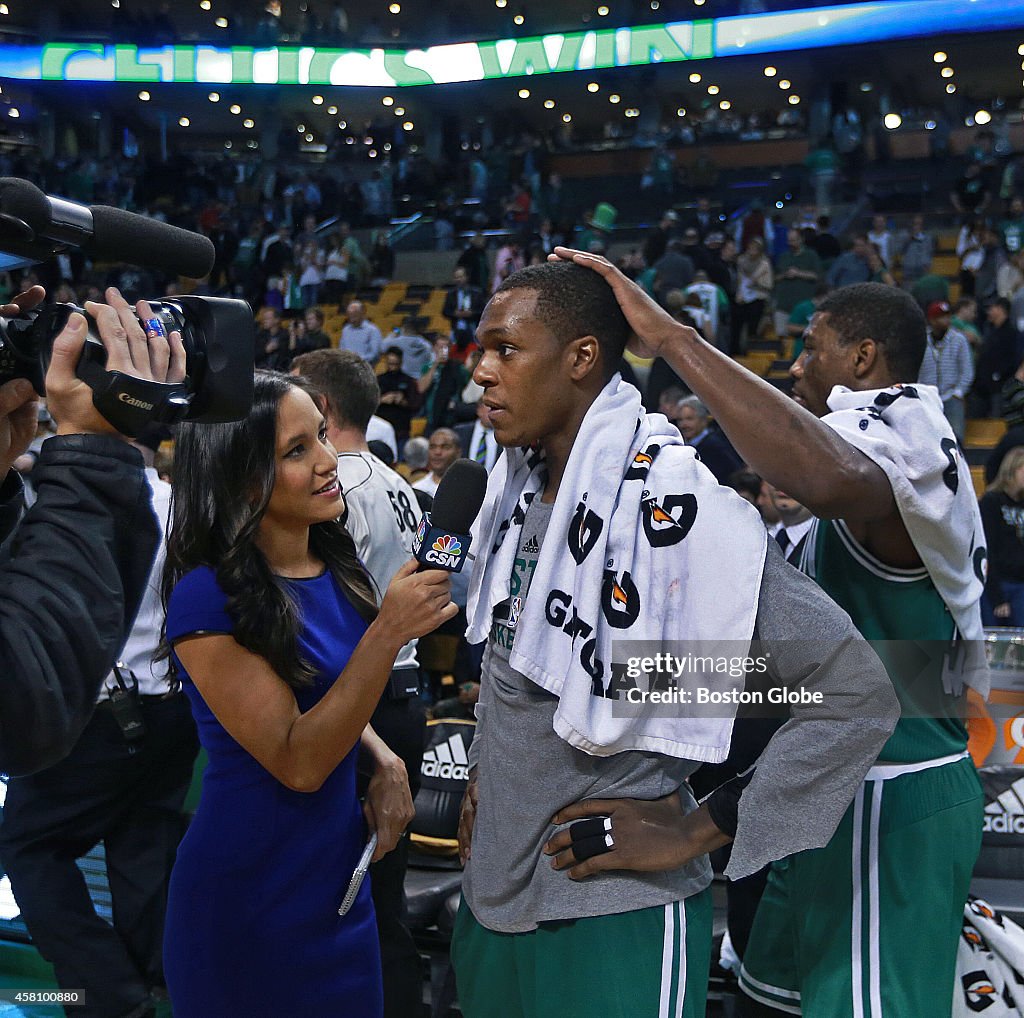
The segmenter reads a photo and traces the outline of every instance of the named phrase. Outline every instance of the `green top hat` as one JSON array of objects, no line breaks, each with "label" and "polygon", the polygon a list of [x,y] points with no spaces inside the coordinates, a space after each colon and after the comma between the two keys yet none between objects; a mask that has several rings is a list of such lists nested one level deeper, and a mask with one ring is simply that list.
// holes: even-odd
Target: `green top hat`
[{"label": "green top hat", "polygon": [[603,231],[611,231],[614,227],[617,216],[617,209],[609,203],[603,202],[597,205],[591,218],[587,225],[593,228]]}]

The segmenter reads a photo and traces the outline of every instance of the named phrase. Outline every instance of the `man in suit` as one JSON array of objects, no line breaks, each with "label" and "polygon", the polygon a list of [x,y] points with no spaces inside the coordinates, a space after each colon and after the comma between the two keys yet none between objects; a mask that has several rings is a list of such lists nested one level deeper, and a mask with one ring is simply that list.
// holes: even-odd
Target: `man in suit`
[{"label": "man in suit", "polygon": [[802,553],[815,520],[808,509],[789,495],[773,487],[770,493],[770,499],[779,517],[781,524],[774,536],[786,561],[799,568]]},{"label": "man in suit", "polygon": [[699,458],[721,484],[735,471],[742,466],[742,462],[730,443],[721,433],[710,428],[708,409],[694,396],[687,396],[677,403],[673,420],[687,445],[695,447]]},{"label": "man in suit", "polygon": [[442,314],[450,321],[454,345],[453,354],[455,359],[464,361],[468,351],[474,343],[474,334],[484,303],[482,291],[478,287],[470,285],[467,270],[462,266],[456,266],[453,275],[453,285],[446,296]]},{"label": "man in suit", "polygon": [[489,473],[492,469],[501,450],[497,443],[488,415],[487,407],[481,402],[476,405],[476,421],[456,425],[454,429],[459,438],[461,449],[461,456],[483,463]]}]

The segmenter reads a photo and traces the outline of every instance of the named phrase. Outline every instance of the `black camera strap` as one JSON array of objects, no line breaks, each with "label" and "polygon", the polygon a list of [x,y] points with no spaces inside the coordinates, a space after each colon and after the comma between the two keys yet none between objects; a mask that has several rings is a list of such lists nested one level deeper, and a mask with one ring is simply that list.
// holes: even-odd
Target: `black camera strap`
[{"label": "black camera strap", "polygon": [[76,374],[93,389],[93,402],[97,410],[123,434],[135,437],[151,423],[174,424],[186,418],[193,395],[187,382],[165,383],[141,379],[116,370],[108,371],[89,356],[82,355]]}]

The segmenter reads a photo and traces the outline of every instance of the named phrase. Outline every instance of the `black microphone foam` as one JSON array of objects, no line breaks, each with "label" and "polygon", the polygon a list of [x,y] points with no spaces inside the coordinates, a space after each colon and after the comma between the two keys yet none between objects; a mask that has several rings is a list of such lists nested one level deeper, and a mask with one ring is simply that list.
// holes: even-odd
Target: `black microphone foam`
[{"label": "black microphone foam", "polygon": [[464,458],[456,461],[444,474],[438,486],[431,511],[431,523],[433,527],[457,534],[468,534],[484,500],[487,483],[487,472],[482,463]]},{"label": "black microphone foam", "polygon": [[33,229],[37,234],[44,233],[50,222],[51,210],[46,194],[28,181],[18,178],[6,177],[0,179],[0,213],[20,219]]},{"label": "black microphone foam", "polygon": [[215,258],[215,247],[208,237],[120,209],[106,206],[89,206],[93,217],[94,238],[86,247],[92,255],[105,260],[120,261],[156,268],[168,273],[196,279],[206,276],[212,269]]}]

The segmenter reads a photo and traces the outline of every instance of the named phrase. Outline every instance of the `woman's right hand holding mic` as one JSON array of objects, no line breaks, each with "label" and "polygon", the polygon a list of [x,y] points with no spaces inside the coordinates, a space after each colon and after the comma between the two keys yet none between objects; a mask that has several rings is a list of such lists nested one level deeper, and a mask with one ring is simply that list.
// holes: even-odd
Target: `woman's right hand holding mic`
[{"label": "woman's right hand holding mic", "polygon": [[450,573],[439,569],[422,570],[416,559],[411,559],[395,573],[382,601],[377,621],[400,646],[431,632],[458,613],[458,607],[450,598]]}]

